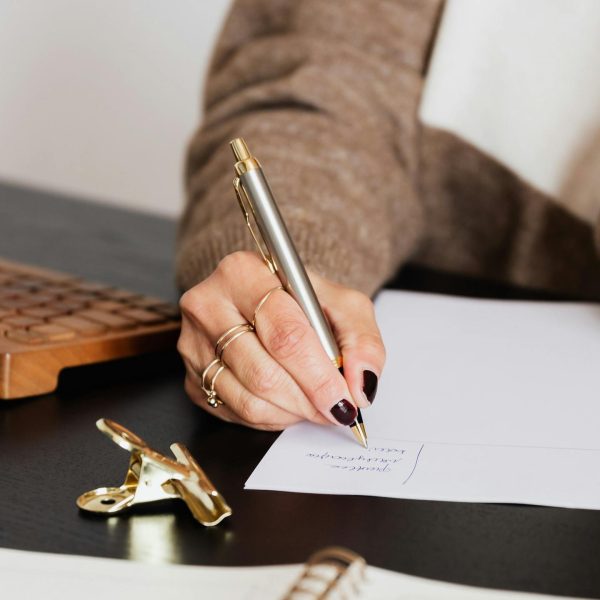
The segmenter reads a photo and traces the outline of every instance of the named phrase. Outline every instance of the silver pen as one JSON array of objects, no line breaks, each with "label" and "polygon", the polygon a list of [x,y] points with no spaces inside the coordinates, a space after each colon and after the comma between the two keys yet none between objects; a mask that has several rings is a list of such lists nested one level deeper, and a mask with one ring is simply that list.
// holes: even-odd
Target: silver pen
[{"label": "silver pen", "polygon": [[[341,372],[343,365],[343,359],[330,326],[317,299],[315,292],[290,236],[259,162],[250,152],[243,138],[237,138],[229,142],[236,160],[234,186],[240,206],[244,214],[246,222],[262,256],[270,270],[278,276],[284,289],[296,300],[314,329],[328,357]],[[359,408],[356,419],[350,426],[355,437],[363,446],[367,448],[367,434]],[[251,222],[256,224],[257,232]]]}]

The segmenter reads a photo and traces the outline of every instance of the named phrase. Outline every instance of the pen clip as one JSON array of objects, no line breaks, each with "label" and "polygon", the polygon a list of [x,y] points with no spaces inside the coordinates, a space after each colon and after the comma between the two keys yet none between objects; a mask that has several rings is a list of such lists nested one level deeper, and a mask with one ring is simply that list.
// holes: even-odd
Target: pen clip
[{"label": "pen clip", "polygon": [[256,217],[250,200],[239,178],[235,178],[233,184],[240,207],[244,215],[248,228],[263,259],[272,273],[276,275],[277,268],[272,256],[265,243],[259,231],[258,236],[251,223],[250,214],[252,214],[252,218],[256,224]]}]

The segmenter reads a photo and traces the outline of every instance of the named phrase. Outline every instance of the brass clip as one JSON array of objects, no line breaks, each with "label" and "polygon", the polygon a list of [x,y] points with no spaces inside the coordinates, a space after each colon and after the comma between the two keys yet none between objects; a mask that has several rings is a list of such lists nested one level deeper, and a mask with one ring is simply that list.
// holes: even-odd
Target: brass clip
[{"label": "brass clip", "polygon": [[210,481],[184,445],[176,443],[170,446],[176,460],[166,457],[149,447],[143,439],[119,424],[108,419],[100,419],[96,422],[97,428],[119,446],[131,453],[129,464],[124,483],[119,487],[101,487],[82,494],[76,501],[79,508],[86,511],[109,515],[114,514],[138,504],[173,498],[179,498],[185,502],[195,518],[205,526],[214,526],[232,514],[232,510]]},{"label": "brass clip", "polygon": [[249,198],[239,178],[235,177],[233,184],[236,193],[237,199],[245,219],[248,228],[263,259],[272,273],[276,274],[277,268],[271,254],[263,240],[262,235],[256,233],[252,224],[250,214],[256,224],[256,217]]}]

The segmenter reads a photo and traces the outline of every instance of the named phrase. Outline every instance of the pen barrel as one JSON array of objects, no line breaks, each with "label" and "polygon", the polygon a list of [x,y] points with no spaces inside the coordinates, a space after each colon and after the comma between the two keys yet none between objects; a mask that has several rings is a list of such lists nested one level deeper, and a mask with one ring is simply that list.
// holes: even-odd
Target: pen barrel
[{"label": "pen barrel", "polygon": [[257,226],[276,268],[276,272],[283,286],[300,306],[317,335],[330,360],[339,368],[342,363],[341,354],[330,326],[324,314],[312,285],[278,208],[269,185],[261,169],[255,168],[239,175],[240,181],[248,196]]}]

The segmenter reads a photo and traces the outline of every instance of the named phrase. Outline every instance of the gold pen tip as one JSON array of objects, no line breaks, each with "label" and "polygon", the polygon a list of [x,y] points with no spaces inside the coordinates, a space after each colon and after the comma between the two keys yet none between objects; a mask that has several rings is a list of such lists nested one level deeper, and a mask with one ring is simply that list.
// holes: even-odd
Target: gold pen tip
[{"label": "gold pen tip", "polygon": [[355,421],[353,425],[351,425],[351,429],[357,441],[366,449],[368,448],[368,444],[367,439],[365,427]]},{"label": "gold pen tip", "polygon": [[233,153],[237,161],[241,161],[246,160],[251,158],[251,155],[246,143],[243,138],[236,138],[232,140],[231,139],[230,143]]}]

